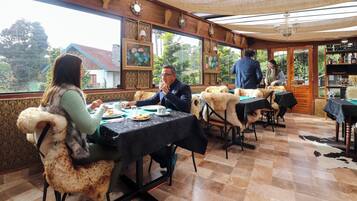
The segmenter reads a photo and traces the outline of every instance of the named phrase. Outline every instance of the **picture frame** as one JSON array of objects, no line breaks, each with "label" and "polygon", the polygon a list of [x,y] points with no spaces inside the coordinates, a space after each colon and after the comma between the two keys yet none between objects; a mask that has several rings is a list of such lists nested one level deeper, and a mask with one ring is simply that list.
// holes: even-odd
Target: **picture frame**
[{"label": "picture frame", "polygon": [[219,58],[217,54],[205,54],[204,57],[204,72],[207,73],[219,73],[220,71],[220,67]]},{"label": "picture frame", "polygon": [[135,40],[126,39],[124,40],[123,53],[123,69],[126,70],[153,70],[153,48],[152,43],[148,42]]}]

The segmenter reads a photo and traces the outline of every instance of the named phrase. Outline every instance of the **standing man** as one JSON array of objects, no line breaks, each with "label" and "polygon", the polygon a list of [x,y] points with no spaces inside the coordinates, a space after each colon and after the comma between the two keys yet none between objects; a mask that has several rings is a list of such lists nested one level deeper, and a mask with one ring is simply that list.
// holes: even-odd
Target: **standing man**
[{"label": "standing man", "polygon": [[252,50],[248,49],[244,51],[244,57],[240,59],[236,62],[232,68],[232,74],[236,74],[236,78],[235,82],[236,88],[251,89],[256,89],[259,85],[262,79],[262,73],[261,71],[259,62],[252,59],[252,58],[255,54],[256,53]]}]

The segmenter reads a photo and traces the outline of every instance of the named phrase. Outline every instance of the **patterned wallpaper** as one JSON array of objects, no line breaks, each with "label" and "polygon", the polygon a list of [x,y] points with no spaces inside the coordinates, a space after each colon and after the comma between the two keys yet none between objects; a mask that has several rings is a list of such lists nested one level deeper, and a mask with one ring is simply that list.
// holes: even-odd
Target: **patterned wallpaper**
[{"label": "patterned wallpaper", "polygon": [[[0,173],[14,170],[31,166],[40,162],[38,154],[33,145],[26,141],[26,136],[22,133],[20,133],[16,126],[16,121],[18,116],[21,111],[29,107],[35,107],[39,106],[41,98],[25,98],[21,99],[10,99],[0,100],[0,115],[2,124],[0,126]],[[86,98],[88,103],[92,102],[93,100],[100,99],[104,101],[127,100],[132,100],[134,96],[135,91],[123,91],[119,92],[108,92],[104,93],[88,94]],[[206,87],[201,86],[199,87],[192,87],[192,93],[197,93],[201,91]],[[149,91],[155,91],[158,89],[150,89]]]}]

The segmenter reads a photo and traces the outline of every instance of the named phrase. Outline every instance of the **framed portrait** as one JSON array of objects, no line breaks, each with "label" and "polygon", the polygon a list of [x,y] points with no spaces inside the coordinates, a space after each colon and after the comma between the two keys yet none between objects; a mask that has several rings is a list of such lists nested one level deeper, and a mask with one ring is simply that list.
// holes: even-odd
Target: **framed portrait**
[{"label": "framed portrait", "polygon": [[204,59],[204,72],[209,73],[219,73],[220,71],[219,59],[217,54],[205,54]]},{"label": "framed portrait", "polygon": [[125,39],[124,45],[123,58],[123,69],[128,70],[152,70],[153,66],[153,54],[152,43],[142,41],[137,41],[133,40]]}]

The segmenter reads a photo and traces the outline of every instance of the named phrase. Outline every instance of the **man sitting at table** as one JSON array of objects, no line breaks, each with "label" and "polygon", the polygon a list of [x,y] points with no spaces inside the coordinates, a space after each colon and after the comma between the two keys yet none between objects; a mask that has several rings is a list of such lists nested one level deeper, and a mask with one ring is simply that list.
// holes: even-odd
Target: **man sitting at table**
[{"label": "man sitting at table", "polygon": [[135,105],[137,106],[154,105],[159,103],[164,106],[171,109],[184,112],[190,113],[191,105],[191,90],[189,86],[179,81],[176,77],[176,73],[175,69],[171,66],[164,66],[162,70],[161,76],[161,80],[158,92],[152,97],[148,99],[140,101],[134,101],[128,102],[127,107]]},{"label": "man sitting at table", "polygon": [[[140,101],[130,101],[124,106],[129,107],[135,105],[137,106],[154,105],[159,103],[164,106],[168,108],[179,111],[190,113],[191,105],[191,90],[189,86],[179,81],[176,77],[176,73],[175,69],[171,66],[164,66],[162,70],[161,76],[161,80],[158,92],[152,97],[148,99]],[[168,159],[170,155],[171,151],[168,146],[156,152],[151,155],[155,161],[159,162],[161,168],[167,167]],[[174,155],[173,162],[173,168],[176,161],[176,155]]]}]

